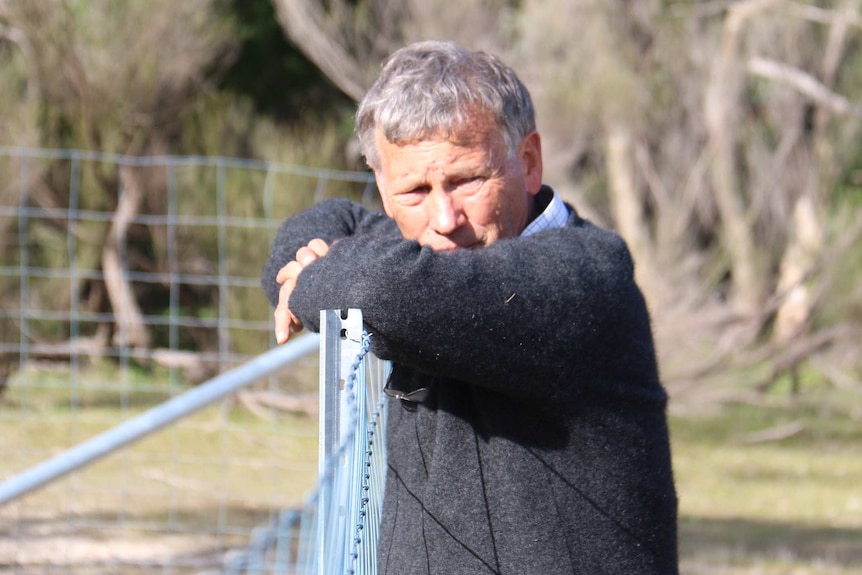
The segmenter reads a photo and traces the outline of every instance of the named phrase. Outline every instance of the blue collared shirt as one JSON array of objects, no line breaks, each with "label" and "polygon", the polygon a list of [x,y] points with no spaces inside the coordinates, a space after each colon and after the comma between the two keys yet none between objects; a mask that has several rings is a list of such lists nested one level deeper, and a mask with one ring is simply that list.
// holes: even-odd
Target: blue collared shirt
[{"label": "blue collared shirt", "polygon": [[546,230],[563,227],[568,220],[569,215],[566,207],[562,199],[556,191],[551,188],[553,195],[551,200],[541,214],[540,214],[526,227],[520,235],[523,237]]}]

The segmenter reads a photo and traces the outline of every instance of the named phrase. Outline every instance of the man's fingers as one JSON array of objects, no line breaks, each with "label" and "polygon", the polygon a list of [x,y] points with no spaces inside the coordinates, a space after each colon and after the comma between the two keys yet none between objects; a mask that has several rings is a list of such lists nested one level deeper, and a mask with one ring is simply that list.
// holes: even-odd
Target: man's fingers
[{"label": "man's fingers", "polygon": [[308,246],[306,246],[299,249],[296,253],[295,260],[303,269],[309,265],[313,262],[319,258],[318,254]]},{"label": "man's fingers", "polygon": [[307,247],[316,253],[318,257],[322,257],[327,254],[329,250],[329,246],[323,239],[315,238],[308,243]]},{"label": "man's fingers", "polygon": [[277,344],[282,344],[288,341],[292,333],[300,332],[304,327],[303,323],[296,316],[292,314],[287,306],[279,304],[274,311],[274,330]]},{"label": "man's fingers", "polygon": [[276,325],[275,330],[276,343],[281,344],[286,343],[290,338],[291,334],[302,331],[304,327],[302,322],[288,310],[280,311],[277,309],[274,316]]},{"label": "man's fingers", "polygon": [[276,277],[277,283],[284,285],[288,282],[295,282],[302,270],[304,266],[295,260],[293,260],[280,269]]},{"label": "man's fingers", "polygon": [[280,304],[275,308],[274,315],[274,328],[276,341],[279,345],[287,342],[290,336],[290,313],[286,305]]},{"label": "man's fingers", "polygon": [[[274,312],[274,328],[276,340],[278,344],[284,343],[290,338],[290,333],[291,314],[287,304],[295,284],[294,280],[290,280],[283,284],[279,291],[279,300]],[[289,267],[287,266],[281,270],[283,271]]]},{"label": "man's fingers", "polygon": [[276,276],[276,283],[283,285],[288,278],[288,266],[290,266],[290,263],[296,263],[294,262],[290,262],[279,270]]},{"label": "man's fingers", "polygon": [[289,279],[295,279],[303,269],[321,257],[325,256],[329,250],[329,245],[322,239],[317,238],[312,240],[305,246],[301,248],[296,252],[295,259],[287,264],[279,270],[276,276],[276,283],[283,284]]},{"label": "man's fingers", "polygon": [[321,239],[313,239],[308,244],[297,251],[295,259],[281,268],[276,275],[276,280],[281,286],[279,293],[279,301],[274,312],[274,327],[277,344],[285,343],[289,339],[292,332],[297,332],[303,330],[303,324],[295,315],[290,312],[288,305],[289,298],[296,284],[297,279],[304,268],[328,253],[329,245]]},{"label": "man's fingers", "polygon": [[321,257],[325,256],[328,252],[329,248],[328,244],[322,240],[317,238],[312,240],[305,246],[299,249],[296,254],[295,260],[304,268]]},{"label": "man's fingers", "polygon": [[290,296],[296,285],[296,278],[294,274],[299,272],[295,270],[301,271],[301,267],[294,261],[283,269],[287,270],[285,274],[287,278],[279,290],[279,300],[274,312],[274,330],[277,343],[281,344],[286,342],[290,337],[291,333],[303,330],[303,324],[290,310],[288,305]]}]

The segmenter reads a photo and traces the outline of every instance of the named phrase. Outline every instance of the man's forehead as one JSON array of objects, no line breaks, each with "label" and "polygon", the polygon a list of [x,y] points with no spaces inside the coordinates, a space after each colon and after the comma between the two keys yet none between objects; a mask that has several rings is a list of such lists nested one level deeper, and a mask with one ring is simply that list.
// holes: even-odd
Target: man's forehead
[{"label": "man's forehead", "polygon": [[437,171],[451,173],[488,165],[501,155],[495,151],[496,146],[486,141],[454,141],[450,139],[434,138],[415,141],[395,143],[386,141],[379,146],[381,158],[381,168],[387,172],[390,178],[418,176],[417,170],[431,172]]},{"label": "man's forehead", "polygon": [[478,136],[485,137],[488,133],[500,131],[493,112],[473,107],[462,110],[455,110],[443,120],[435,121],[426,116],[422,118],[391,118],[378,124],[376,132],[377,137],[382,136],[387,141],[395,144],[419,142],[425,140],[443,139],[462,145],[470,145]]}]

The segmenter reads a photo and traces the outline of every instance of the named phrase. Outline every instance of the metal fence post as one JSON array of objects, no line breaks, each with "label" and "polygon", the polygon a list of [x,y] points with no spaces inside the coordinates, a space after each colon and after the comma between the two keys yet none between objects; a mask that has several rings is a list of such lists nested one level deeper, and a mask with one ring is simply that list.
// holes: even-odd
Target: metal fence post
[{"label": "metal fence post", "polygon": [[[353,364],[360,352],[363,327],[361,310],[351,309],[343,319],[339,310],[321,310],[320,315],[320,332],[321,338],[320,357],[319,476],[323,478],[331,473],[326,464],[335,456],[339,457],[338,465],[342,467],[350,463],[345,455],[336,453],[338,446],[343,445],[351,433],[356,437],[356,429],[350,429],[362,424],[355,420],[357,388],[354,391],[353,408],[347,403],[351,400],[344,391]],[[332,516],[318,518],[317,568],[319,574],[329,573],[332,566],[343,565],[352,538],[348,535],[356,521],[356,507],[351,500],[352,493],[349,488],[355,481],[344,470],[330,481],[323,481],[319,499],[320,510],[331,510]],[[364,377],[359,379],[364,386]]]}]

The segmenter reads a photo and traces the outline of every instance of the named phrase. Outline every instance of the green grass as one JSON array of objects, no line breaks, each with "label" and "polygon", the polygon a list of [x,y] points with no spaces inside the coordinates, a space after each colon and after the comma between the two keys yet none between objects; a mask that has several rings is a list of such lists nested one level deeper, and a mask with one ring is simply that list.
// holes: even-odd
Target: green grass
[{"label": "green grass", "polygon": [[[675,469],[680,500],[680,534],[681,572],[688,573],[829,575],[862,573],[862,395],[813,386],[792,397],[778,389],[755,404],[738,404],[696,413],[677,414],[671,418]],[[777,428],[799,430],[787,438],[772,441],[752,442],[762,430]]]}]

